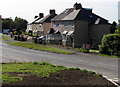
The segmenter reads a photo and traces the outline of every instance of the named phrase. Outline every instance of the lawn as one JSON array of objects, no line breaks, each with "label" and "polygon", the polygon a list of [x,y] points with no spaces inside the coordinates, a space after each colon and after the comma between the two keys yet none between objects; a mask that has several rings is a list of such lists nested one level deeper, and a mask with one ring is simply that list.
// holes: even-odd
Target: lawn
[{"label": "lawn", "polygon": [[20,72],[25,73],[32,73],[38,75],[38,76],[47,77],[49,76],[49,73],[54,72],[56,72],[58,70],[63,70],[67,68],[60,66],[55,66],[51,64],[44,62],[40,63],[36,62],[32,63],[12,63],[2,64],[2,73],[3,73],[2,77],[3,83],[6,83],[18,81],[24,79],[20,77],[14,77],[9,75],[9,73],[13,72],[18,73],[22,73]]},{"label": "lawn", "polygon": [[67,54],[71,54],[73,53],[65,50],[64,50],[51,47],[47,47],[47,46],[33,43],[19,42],[5,42],[8,44],[22,47],[33,49],[44,51],[55,52],[56,53]]},{"label": "lawn", "polygon": [[97,74],[94,72],[85,70],[81,70],[78,68],[67,68],[63,66],[59,66],[50,64],[46,62],[40,62],[42,63],[36,62],[32,62],[34,63],[28,62],[30,63],[6,63],[2,64],[2,80],[3,82],[1,83],[9,83],[18,81],[23,80],[23,77],[17,76],[11,76],[11,74],[15,73],[19,75],[19,74],[32,73],[33,75],[37,75],[39,77],[49,77],[50,73],[57,72],[59,70],[75,70],[79,71],[93,75],[97,77],[101,77],[103,75]]},{"label": "lawn", "polygon": [[7,35],[2,35],[1,37],[0,35],[0,40],[9,41],[10,37],[9,39]]},{"label": "lawn", "polygon": [[120,56],[113,55],[101,54],[99,55],[102,56],[115,58],[120,58]]}]

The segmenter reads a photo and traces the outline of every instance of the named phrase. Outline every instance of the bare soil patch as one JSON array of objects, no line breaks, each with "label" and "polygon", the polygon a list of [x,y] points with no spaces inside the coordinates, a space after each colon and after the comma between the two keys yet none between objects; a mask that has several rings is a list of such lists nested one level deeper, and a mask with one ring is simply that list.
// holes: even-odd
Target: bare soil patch
[{"label": "bare soil patch", "polygon": [[12,76],[24,77],[23,78],[23,80],[21,81],[16,82],[7,84],[3,84],[2,87],[118,87],[114,85],[114,84],[102,77],[98,77],[94,75],[92,75],[88,73],[82,72],[78,70],[61,70],[55,73],[51,73],[49,77],[39,77],[36,75],[35,75],[28,73],[8,73]]}]

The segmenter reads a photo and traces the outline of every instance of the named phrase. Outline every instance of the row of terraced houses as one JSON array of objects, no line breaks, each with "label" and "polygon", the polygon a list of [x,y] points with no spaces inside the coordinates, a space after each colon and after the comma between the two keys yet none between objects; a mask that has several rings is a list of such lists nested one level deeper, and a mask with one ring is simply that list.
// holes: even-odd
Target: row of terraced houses
[{"label": "row of terraced houses", "polygon": [[33,31],[33,33],[41,36],[45,36],[47,41],[51,43],[57,44],[61,44],[65,46],[76,47],[80,47],[84,44],[91,45],[97,45],[101,43],[101,40],[104,34],[106,34],[110,33],[110,26],[111,26],[109,22],[105,19],[99,16],[94,13],[93,13],[91,8],[86,8],[82,7],[81,3],[75,3],[72,8],[68,8],[64,10],[64,11],[57,15],[54,9],[50,10],[48,15],[44,17],[44,14],[42,13],[39,14],[39,18],[38,16],[35,20],[28,24],[27,29],[26,31],[29,32],[29,31]]}]

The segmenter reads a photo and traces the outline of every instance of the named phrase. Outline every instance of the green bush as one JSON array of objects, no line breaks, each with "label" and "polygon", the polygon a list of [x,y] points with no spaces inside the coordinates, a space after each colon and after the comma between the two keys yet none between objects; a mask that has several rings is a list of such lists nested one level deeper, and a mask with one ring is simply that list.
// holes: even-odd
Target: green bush
[{"label": "green bush", "polygon": [[89,48],[79,48],[76,50],[84,53],[89,53]]},{"label": "green bush", "polygon": [[118,29],[116,31],[115,29],[115,33],[120,34],[120,24],[119,25],[118,24],[116,28]]},{"label": "green bush", "polygon": [[99,47],[99,49],[100,53],[110,55],[115,55],[120,56],[120,34],[106,34],[108,35],[104,35],[102,39],[102,43]]}]

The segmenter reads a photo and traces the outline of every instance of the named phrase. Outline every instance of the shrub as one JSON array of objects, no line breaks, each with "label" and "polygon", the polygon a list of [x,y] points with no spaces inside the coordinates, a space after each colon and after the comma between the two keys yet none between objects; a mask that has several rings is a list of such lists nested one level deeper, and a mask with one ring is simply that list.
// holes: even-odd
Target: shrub
[{"label": "shrub", "polygon": [[119,25],[118,24],[116,28],[118,29],[116,31],[115,29],[115,33],[120,34],[120,24]]},{"label": "shrub", "polygon": [[79,48],[76,50],[84,53],[89,53],[89,48]]},{"label": "shrub", "polygon": [[76,67],[78,68],[68,68],[68,70],[80,70],[80,68]]},{"label": "shrub", "polygon": [[36,62],[33,62],[34,65],[38,65],[40,63]]},{"label": "shrub", "polygon": [[102,39],[102,43],[99,47],[99,49],[100,53],[110,55],[115,55],[120,56],[120,34],[106,34],[108,35],[104,35]]},{"label": "shrub", "polygon": [[41,65],[53,65],[44,61],[39,64]]}]

